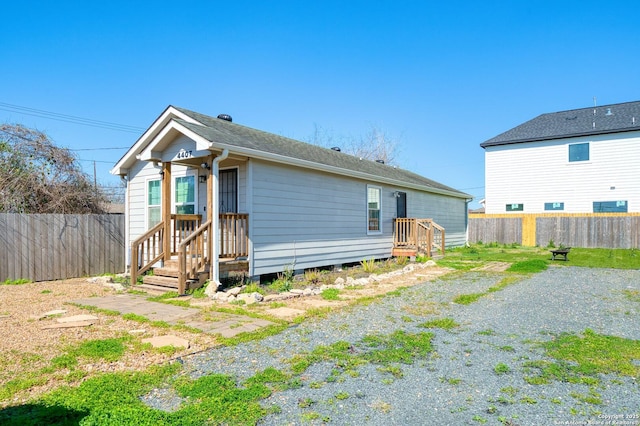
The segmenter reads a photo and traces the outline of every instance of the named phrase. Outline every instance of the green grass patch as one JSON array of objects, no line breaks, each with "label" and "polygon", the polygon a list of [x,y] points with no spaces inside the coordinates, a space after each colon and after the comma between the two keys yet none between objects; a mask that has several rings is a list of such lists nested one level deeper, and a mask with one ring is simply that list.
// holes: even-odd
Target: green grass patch
[{"label": "green grass patch", "polygon": [[[570,261],[564,262],[558,261],[551,262],[551,256],[549,248],[533,247],[525,247],[514,244],[503,244],[491,243],[485,244],[479,243],[466,247],[447,249],[445,258],[437,261],[438,265],[450,267],[460,270],[468,270],[493,261],[516,263],[538,260],[547,264],[552,263],[557,266],[578,266],[595,268],[640,269],[640,250],[636,249],[572,248],[568,257]],[[523,266],[527,269],[541,268],[534,263]],[[521,272],[540,272],[535,270],[520,271]]]},{"label": "green grass patch", "polygon": [[539,259],[530,259],[532,260],[519,261],[512,264],[507,270],[508,272],[529,273],[535,273],[543,271],[548,268],[548,264],[546,261]]},{"label": "green grass patch", "polygon": [[7,279],[4,281],[0,281],[0,284],[3,285],[21,285],[31,283],[32,281],[28,279]]},{"label": "green grass patch", "polygon": [[611,336],[597,334],[588,328],[582,335],[570,334],[561,334],[555,339],[543,344],[547,355],[558,360],[554,362],[542,360],[525,363],[525,368],[537,370],[537,374],[524,377],[529,384],[546,384],[553,380],[574,383],[580,383],[588,385],[595,385],[599,383],[598,374],[615,374],[623,376],[638,377],[640,373],[640,366],[636,364],[640,350],[640,341]]},{"label": "green grass patch", "polygon": [[456,296],[453,300],[454,303],[465,305],[468,305],[475,302],[488,293],[471,293],[469,294],[464,294]]},{"label": "green grass patch", "polygon": [[322,291],[321,296],[323,299],[327,300],[331,300],[335,301],[336,300],[340,300],[339,294],[340,290],[336,288],[327,288]]},{"label": "green grass patch", "polygon": [[417,326],[424,328],[437,328],[446,330],[450,330],[456,328],[460,326],[454,319],[450,318],[439,318],[422,323]]}]

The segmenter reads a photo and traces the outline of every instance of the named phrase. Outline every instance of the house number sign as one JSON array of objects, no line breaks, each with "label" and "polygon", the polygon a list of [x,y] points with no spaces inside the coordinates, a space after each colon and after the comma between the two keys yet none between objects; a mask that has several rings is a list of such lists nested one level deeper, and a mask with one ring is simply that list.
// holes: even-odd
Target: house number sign
[{"label": "house number sign", "polygon": [[188,150],[182,149],[176,154],[175,159],[185,159],[193,157],[193,152],[192,150]]}]

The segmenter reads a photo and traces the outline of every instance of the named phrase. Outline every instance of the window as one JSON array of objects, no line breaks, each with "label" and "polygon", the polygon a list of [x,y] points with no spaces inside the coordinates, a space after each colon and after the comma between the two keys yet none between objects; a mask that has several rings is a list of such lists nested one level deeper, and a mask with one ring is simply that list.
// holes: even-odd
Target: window
[{"label": "window", "polygon": [[569,162],[589,161],[589,143],[581,143],[579,144],[573,144],[569,145]]},{"label": "window", "polygon": [[611,201],[597,202],[593,202],[593,213],[616,212],[622,212],[624,213],[628,212],[628,205],[627,201],[622,200],[618,201]]},{"label": "window", "polygon": [[376,233],[381,232],[381,188],[371,186],[367,186],[367,195],[368,217],[368,233]]},{"label": "window", "polygon": [[177,214],[195,214],[195,176],[189,175],[190,176],[175,177],[175,210]]},{"label": "window", "polygon": [[544,203],[544,210],[554,210],[556,211],[561,210],[559,211],[564,210],[564,203],[562,202],[553,202],[551,203]]},{"label": "window", "polygon": [[148,180],[147,183],[147,222],[148,228],[151,228],[157,224],[161,221],[161,180]]},{"label": "window", "polygon": [[523,204],[507,204],[506,207],[506,211],[523,211]]}]

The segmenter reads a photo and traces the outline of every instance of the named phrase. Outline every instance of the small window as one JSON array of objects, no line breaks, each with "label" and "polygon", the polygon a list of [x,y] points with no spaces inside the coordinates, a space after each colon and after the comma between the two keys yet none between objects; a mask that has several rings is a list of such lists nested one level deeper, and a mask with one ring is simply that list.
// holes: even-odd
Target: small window
[{"label": "small window", "polygon": [[161,180],[149,180],[147,183],[147,222],[148,228],[151,228],[157,224],[161,221]]},{"label": "small window", "polygon": [[524,207],[523,204],[519,203],[521,204],[507,204],[506,207],[506,211],[523,211]]},{"label": "small window", "polygon": [[628,203],[624,199],[619,201],[611,201],[597,202],[593,202],[593,213],[619,212],[625,213],[628,212]]},{"label": "small window", "polygon": [[369,186],[367,187],[368,225],[367,229],[369,233],[376,233],[381,232],[381,188],[377,187]]},{"label": "small window", "polygon": [[582,143],[578,144],[573,144],[569,145],[569,162],[573,162],[588,161],[589,159],[589,143]]},{"label": "small window", "polygon": [[551,203],[545,203],[544,206],[544,210],[553,211],[560,211],[564,210],[564,203],[562,202],[553,202]]}]

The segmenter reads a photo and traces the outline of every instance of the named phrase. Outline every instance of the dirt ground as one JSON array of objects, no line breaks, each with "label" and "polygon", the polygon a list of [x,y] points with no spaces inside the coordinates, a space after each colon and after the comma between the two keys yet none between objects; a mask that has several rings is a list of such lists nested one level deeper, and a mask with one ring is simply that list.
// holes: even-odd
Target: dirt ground
[{"label": "dirt ground", "polygon": [[[59,281],[31,283],[20,285],[0,285],[0,332],[3,337],[0,346],[2,357],[0,361],[0,387],[18,377],[25,378],[25,372],[36,372],[51,365],[52,359],[65,353],[67,349],[88,340],[108,339],[129,335],[135,336],[130,350],[118,361],[81,362],[77,368],[82,370],[81,378],[69,381],[68,371],[56,371],[44,384],[33,387],[26,392],[19,392],[11,401],[0,401],[0,407],[20,403],[64,384],[77,383],[100,372],[110,372],[142,370],[152,365],[166,362],[173,358],[183,356],[216,346],[216,336],[208,334],[173,328],[169,329],[125,319],[121,316],[102,312],[95,312],[72,305],[71,301],[84,298],[104,296],[116,293],[114,289],[99,283],[90,283],[86,277]],[[430,267],[394,277],[382,282],[343,292],[339,301],[327,301],[318,296],[294,298],[278,302],[278,308],[271,308],[267,305],[251,307],[252,311],[290,320],[310,309],[345,306],[353,299],[375,296],[436,278],[451,270],[437,267]],[[178,336],[190,342],[190,348],[170,352],[140,347],[139,342],[143,338],[167,334]],[[66,328],[47,328],[59,325],[58,318],[83,314],[95,315],[98,319],[92,325]],[[216,303],[208,303],[200,299],[191,299],[192,306],[207,310],[226,306]],[[48,312],[64,309],[65,313],[43,316]]]}]

